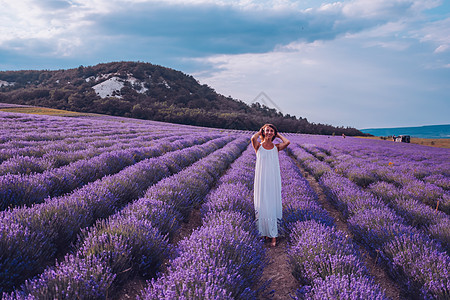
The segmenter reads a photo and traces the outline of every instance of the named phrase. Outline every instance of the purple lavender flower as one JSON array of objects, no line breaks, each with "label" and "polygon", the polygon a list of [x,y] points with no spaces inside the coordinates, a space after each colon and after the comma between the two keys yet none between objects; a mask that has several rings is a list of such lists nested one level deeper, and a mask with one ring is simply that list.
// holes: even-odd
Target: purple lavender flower
[{"label": "purple lavender flower", "polygon": [[388,299],[385,295],[381,288],[370,279],[366,277],[362,277],[349,275],[331,275],[324,279],[320,278],[315,279],[312,289],[304,296],[300,294],[297,294],[297,299],[303,299],[303,298],[316,300],[329,299],[361,300],[370,299],[383,300]]},{"label": "purple lavender flower", "polygon": [[[185,300],[194,299],[222,299],[226,300],[236,299],[232,292],[236,282],[238,283],[241,279],[239,275],[236,271],[232,272],[225,267],[215,265],[215,260],[209,256],[203,257],[196,253],[192,256],[193,264],[188,268],[175,270],[167,274],[165,274],[157,280],[152,279],[148,287],[143,290],[137,299],[148,300],[152,299],[156,300],[161,299],[176,300],[181,299]],[[196,263],[201,260],[203,263]]]},{"label": "purple lavender flower", "polygon": [[48,257],[53,257],[54,253],[54,247],[46,241],[46,237],[40,233],[31,232],[30,229],[20,224],[10,215],[0,211],[1,220],[0,225],[0,292],[8,292],[22,283],[24,279],[33,276],[37,270],[42,272],[48,262]]},{"label": "purple lavender flower", "polygon": [[366,267],[364,266],[357,250],[344,234],[331,227],[326,226],[315,221],[296,222],[290,235],[291,240],[287,251],[290,263],[293,269],[293,274],[301,283],[310,284],[314,279],[319,277],[323,278],[335,274],[351,274],[363,276],[368,273]]},{"label": "purple lavender flower", "polygon": [[387,242],[391,240],[396,236],[400,234],[407,233],[418,232],[413,227],[405,225],[403,219],[397,215],[391,209],[380,209],[376,208],[374,209],[368,209],[359,213],[349,218],[348,223],[351,230],[355,235],[355,238],[360,240],[371,249],[379,249]]},{"label": "purple lavender flower", "polygon": [[450,297],[450,257],[441,249],[440,245],[421,234],[400,234],[395,237],[383,247],[383,252],[392,262],[392,266],[391,270],[398,278],[402,278],[406,281],[405,284],[411,293],[421,292],[423,298],[444,299]]},{"label": "purple lavender flower", "polygon": [[25,282],[23,291],[17,291],[8,297],[12,299],[104,299],[108,296],[108,291],[115,277],[105,265],[103,261],[94,256],[90,256],[86,258],[82,258],[72,255],[68,255],[63,262],[57,263],[55,267],[49,268],[38,278],[31,280]]},{"label": "purple lavender flower", "polygon": [[150,221],[152,225],[160,230],[163,235],[168,235],[170,241],[174,234],[181,226],[180,221],[181,223],[182,218],[181,214],[172,206],[168,204],[158,200],[144,197],[138,200],[124,208],[121,213],[124,217],[128,217],[132,216],[137,219],[142,219]]},{"label": "purple lavender flower", "polygon": [[169,271],[157,280],[153,280],[148,288],[143,292],[142,299],[156,299],[162,297],[170,299],[181,298],[192,299],[204,299],[201,297],[224,296],[226,300],[231,297],[241,299],[254,299],[256,295],[254,291],[248,288],[256,284],[260,277],[266,260],[265,253],[257,236],[239,228],[234,224],[219,222],[219,224],[208,224],[194,231],[192,235],[179,243],[179,256],[170,263]]},{"label": "purple lavender flower", "polygon": [[[138,272],[143,276],[151,277],[155,275],[161,265],[163,260],[169,256],[170,252],[166,236],[164,236],[154,227],[150,221],[142,219],[138,219],[131,216],[124,218],[119,215],[106,221],[101,221],[96,224],[94,229],[88,234],[86,243],[94,248],[87,247],[85,243],[79,251],[85,255],[99,247],[95,242],[98,236],[102,236],[106,234],[113,236],[121,236],[129,247],[131,256],[131,262],[134,270]],[[127,269],[128,265],[119,266],[115,265],[119,262],[114,262],[115,269],[119,268],[123,270]],[[114,255],[118,255],[125,249],[118,247],[119,253]],[[125,264],[128,261],[124,259]]]},{"label": "purple lavender flower", "polygon": [[105,266],[109,267],[112,274],[116,274],[115,282],[121,282],[130,276],[131,272],[133,255],[132,257],[132,245],[127,237],[119,233],[105,232],[101,233],[93,231],[95,232],[86,233],[86,236],[78,247],[78,251],[77,252],[78,256],[85,258],[92,256],[103,262]]},{"label": "purple lavender flower", "polygon": [[211,193],[208,196],[205,202],[202,207],[202,216],[206,215],[211,212],[228,211],[238,211],[249,216],[254,216],[253,197],[253,191],[250,190],[245,186],[239,183],[235,184],[222,184],[216,189]]}]

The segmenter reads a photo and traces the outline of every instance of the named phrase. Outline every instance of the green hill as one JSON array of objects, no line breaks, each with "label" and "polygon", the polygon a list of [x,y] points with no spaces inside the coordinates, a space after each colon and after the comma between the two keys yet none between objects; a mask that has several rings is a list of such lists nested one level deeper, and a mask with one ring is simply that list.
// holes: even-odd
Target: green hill
[{"label": "green hill", "polygon": [[0,102],[45,107],[79,112],[96,113],[209,127],[248,130],[258,130],[263,123],[275,123],[280,131],[319,134],[331,134],[364,135],[360,130],[348,127],[336,127],[328,124],[312,123],[305,118],[286,115],[258,103],[250,105],[238,100],[218,94],[209,86],[200,84],[195,78],[182,72],[148,63],[134,62],[114,62],[65,70],[29,70],[0,72]]}]

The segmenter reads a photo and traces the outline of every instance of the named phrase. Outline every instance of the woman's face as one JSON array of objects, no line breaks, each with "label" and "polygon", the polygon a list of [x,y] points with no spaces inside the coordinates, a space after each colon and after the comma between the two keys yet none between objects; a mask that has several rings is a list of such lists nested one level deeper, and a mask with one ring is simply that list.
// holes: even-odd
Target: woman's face
[{"label": "woman's face", "polygon": [[264,129],[265,140],[266,139],[271,141],[275,133],[274,129],[272,127],[268,126],[267,125]]}]

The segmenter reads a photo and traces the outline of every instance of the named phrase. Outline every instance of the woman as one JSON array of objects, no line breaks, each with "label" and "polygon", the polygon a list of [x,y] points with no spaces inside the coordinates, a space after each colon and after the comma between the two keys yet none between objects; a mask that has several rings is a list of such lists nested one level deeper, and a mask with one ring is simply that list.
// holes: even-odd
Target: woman
[{"label": "woman", "polygon": [[[282,218],[281,189],[281,180],[279,163],[278,152],[284,149],[290,144],[289,140],[279,134],[275,126],[271,124],[265,124],[260,130],[251,137],[251,141],[257,155],[256,163],[254,185],[254,200],[255,210],[259,233],[267,239],[271,238],[271,246],[276,246],[276,238],[278,235],[278,220]],[[282,143],[274,144],[275,137],[281,139]],[[258,136],[261,140],[261,143],[258,143]]]}]

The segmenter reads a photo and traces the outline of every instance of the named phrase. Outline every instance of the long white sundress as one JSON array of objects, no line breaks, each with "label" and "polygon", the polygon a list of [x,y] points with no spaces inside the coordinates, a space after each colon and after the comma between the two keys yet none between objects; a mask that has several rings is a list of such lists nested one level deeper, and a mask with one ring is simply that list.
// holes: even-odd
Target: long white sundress
[{"label": "long white sundress", "polygon": [[259,233],[263,236],[274,237],[278,237],[278,227],[277,229],[278,219],[282,219],[281,186],[281,180],[279,163],[278,150],[275,144],[272,150],[267,150],[261,145],[258,149],[256,155],[256,162],[254,184],[254,203],[255,211]]}]

